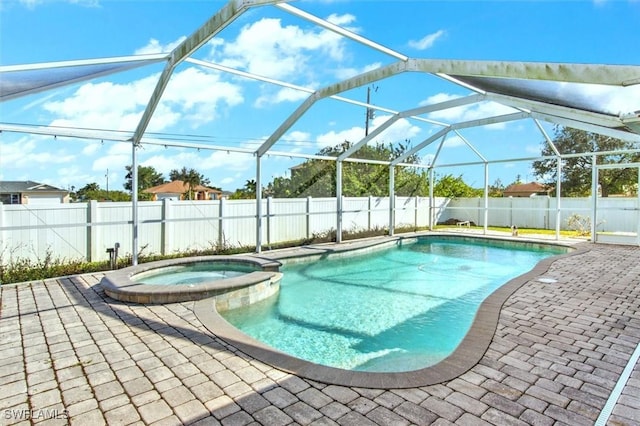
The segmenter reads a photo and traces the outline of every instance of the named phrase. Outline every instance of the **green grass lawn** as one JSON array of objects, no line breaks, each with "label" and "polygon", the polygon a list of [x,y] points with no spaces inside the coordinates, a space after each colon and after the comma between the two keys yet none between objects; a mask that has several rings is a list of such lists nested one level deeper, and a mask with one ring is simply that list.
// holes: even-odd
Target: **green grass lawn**
[{"label": "green grass lawn", "polygon": [[[534,234],[539,235],[555,235],[555,230],[544,229],[526,228],[518,228],[518,235],[532,235]],[[559,235],[566,237],[581,237],[576,231],[570,230],[561,230]],[[500,227],[490,226],[486,228],[491,231],[503,232],[506,233],[511,234],[511,228],[507,227]],[[451,225],[437,225],[433,228],[436,230],[441,229],[450,229],[455,228]],[[467,229],[474,229],[481,230],[484,228],[481,226],[472,226]],[[582,238],[588,238],[590,235],[583,235]]]}]

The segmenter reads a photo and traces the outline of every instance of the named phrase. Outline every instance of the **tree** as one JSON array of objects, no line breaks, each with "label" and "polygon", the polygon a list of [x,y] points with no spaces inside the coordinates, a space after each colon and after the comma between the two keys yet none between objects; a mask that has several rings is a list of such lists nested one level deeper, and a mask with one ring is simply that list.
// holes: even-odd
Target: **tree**
[{"label": "tree", "polygon": [[488,189],[489,193],[488,192],[489,197],[503,197],[505,187],[502,183],[502,182],[498,177],[492,186],[491,184]]},{"label": "tree", "polygon": [[[553,143],[561,154],[576,154],[604,151],[616,151],[634,148],[632,143],[598,134],[565,127],[556,127]],[[592,159],[590,155],[571,157],[563,157],[562,164],[561,195],[571,197],[587,196],[591,194],[591,177]],[[627,192],[637,184],[637,170],[633,168],[618,168],[620,169],[603,170],[599,175],[599,184],[602,196],[606,197],[610,194]],[[549,185],[555,186],[557,181],[557,159],[546,159],[534,161],[532,166],[537,177]],[[596,159],[596,164],[620,164],[636,162],[640,159],[639,153],[621,153],[617,154],[599,155]],[[554,153],[547,143],[543,142],[541,156],[553,156]]]},{"label": "tree", "polygon": [[[336,161],[311,159],[291,169],[291,177],[278,177],[272,182],[267,185],[266,192],[276,197],[304,197],[308,196],[319,197],[335,196],[336,186]],[[389,169],[388,165],[344,161],[342,165],[342,189],[343,195],[352,197],[369,196],[388,196]],[[394,167],[396,195],[405,196],[413,195],[424,196],[428,195],[428,185],[426,173],[417,169],[405,167]],[[370,160],[389,161],[398,157],[409,149],[409,141],[396,144],[378,144],[374,146],[365,145],[351,157]],[[337,157],[351,147],[351,143],[346,141],[335,146],[321,149],[317,154],[323,156]],[[409,163],[418,163],[421,159],[416,155],[411,155],[404,162]]]},{"label": "tree", "polygon": [[475,197],[483,196],[483,189],[475,189],[468,185],[463,181],[462,176],[455,177],[450,174],[448,174],[436,180],[434,187],[434,196],[452,198]]},{"label": "tree", "polygon": [[255,180],[251,179],[246,181],[245,186],[236,190],[229,198],[232,199],[256,199],[256,188],[257,184]]},{"label": "tree", "polygon": [[79,202],[87,202],[92,200],[103,201],[131,201],[131,196],[123,191],[108,191],[101,189],[99,185],[95,183],[90,183],[81,188],[72,195],[74,199]]},{"label": "tree", "polygon": [[200,173],[193,168],[189,169],[184,167],[180,170],[175,169],[170,172],[169,176],[171,181],[179,180],[184,182],[187,186],[187,197],[191,201],[194,188],[200,185],[207,186],[210,182],[208,178],[206,178]]},{"label": "tree", "polygon": [[[141,192],[145,189],[153,187],[164,183],[164,178],[162,174],[156,171],[154,167],[150,166],[138,166],[138,200],[150,200],[153,194],[148,194]],[[132,166],[125,166],[127,173],[125,177],[125,182],[123,185],[126,190],[132,191],[132,182],[133,178],[132,173]]]}]

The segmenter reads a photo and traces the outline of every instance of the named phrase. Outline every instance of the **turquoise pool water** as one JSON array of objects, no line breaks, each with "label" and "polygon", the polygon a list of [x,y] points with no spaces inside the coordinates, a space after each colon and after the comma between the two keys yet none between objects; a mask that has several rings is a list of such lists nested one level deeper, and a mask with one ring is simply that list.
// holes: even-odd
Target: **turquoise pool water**
[{"label": "turquoise pool water", "polygon": [[410,371],[434,365],[452,353],[468,331],[481,302],[496,289],[511,279],[530,270],[543,258],[566,252],[562,248],[526,249],[499,243],[476,243],[429,239],[411,244],[370,253],[285,265],[279,295],[256,304],[223,313],[225,319],[245,333],[283,352],[315,363],[350,370],[377,372],[393,372]]},{"label": "turquoise pool water", "polygon": [[240,276],[257,270],[250,266],[213,262],[201,262],[203,263],[165,267],[156,269],[138,274],[132,277],[132,281],[138,283],[154,285],[193,285]]}]

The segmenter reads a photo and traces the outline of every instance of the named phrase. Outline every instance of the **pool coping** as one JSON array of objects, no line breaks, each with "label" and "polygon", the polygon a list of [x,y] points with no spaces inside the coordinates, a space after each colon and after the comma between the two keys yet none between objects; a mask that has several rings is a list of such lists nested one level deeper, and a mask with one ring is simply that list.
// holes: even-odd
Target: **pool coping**
[{"label": "pool coping", "polygon": [[540,261],[529,271],[510,280],[495,291],[482,302],[468,332],[453,353],[442,361],[432,366],[417,370],[402,372],[374,372],[352,371],[320,365],[294,357],[271,347],[245,334],[230,324],[217,312],[211,299],[204,299],[195,303],[194,312],[203,325],[213,334],[251,356],[278,369],[309,379],[323,383],[354,387],[385,389],[413,388],[441,383],[456,378],[470,369],[479,362],[487,350],[496,331],[502,306],[511,295],[526,283],[542,275],[548,271],[552,263],[561,258],[589,252],[589,243],[583,242],[572,244],[555,241],[545,241],[482,235],[464,235],[445,233],[427,233],[408,237],[402,236],[375,238],[355,243],[327,244],[302,247],[294,250],[286,249],[279,254],[275,251],[268,254],[270,258],[284,260],[298,256],[320,256],[350,251],[356,249],[376,249],[400,242],[404,239],[443,237],[459,240],[465,238],[539,244],[564,247],[570,249],[567,253],[549,257]]},{"label": "pool coping", "polygon": [[[208,256],[184,257],[145,263],[109,272],[101,279],[101,285],[108,296],[119,301],[152,304],[191,301],[214,297],[231,291],[256,285],[267,282],[279,282],[281,275],[278,271],[281,264],[275,260],[258,256],[244,255],[235,255],[223,256],[213,255]],[[155,285],[136,282],[132,280],[133,276],[147,272],[151,270],[181,265],[198,263],[224,263],[231,264],[252,265],[260,269],[240,276],[217,280],[201,284],[189,285]]]}]

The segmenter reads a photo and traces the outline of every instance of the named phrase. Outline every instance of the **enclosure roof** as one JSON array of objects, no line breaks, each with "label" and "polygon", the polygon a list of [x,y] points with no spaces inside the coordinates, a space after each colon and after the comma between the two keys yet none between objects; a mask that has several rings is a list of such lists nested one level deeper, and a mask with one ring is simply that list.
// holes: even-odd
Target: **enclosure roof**
[{"label": "enclosure roof", "polygon": [[[607,106],[596,102],[585,90],[589,86],[585,84],[527,79],[483,77],[473,76],[452,76],[461,81],[484,91],[551,104],[614,116],[618,115],[621,111],[615,111]],[[598,86],[610,92],[612,96],[624,95],[624,87],[607,87],[603,85]]]},{"label": "enclosure roof", "polygon": [[93,59],[78,61],[69,61],[53,63],[32,64],[19,66],[8,66],[0,67],[0,101],[3,101],[87,80],[132,69],[161,61],[166,58],[166,54],[159,55],[143,55],[130,57]]},{"label": "enclosure roof", "polygon": [[[288,4],[271,0],[231,0],[170,53],[0,67],[0,102],[70,84],[159,62],[164,63],[164,69],[158,78],[155,89],[134,132],[116,138],[129,140],[136,144],[143,143],[148,124],[176,67],[184,61],[299,90],[309,91],[309,95],[287,119],[280,123],[272,134],[255,152],[258,157],[273,152],[272,147],[296,121],[306,114],[314,103],[324,98],[332,98],[392,114],[391,119],[380,127],[387,127],[400,118],[404,117],[427,121],[442,128],[437,134],[438,138],[459,129],[528,118],[600,133],[640,143],[640,98],[632,110],[618,109],[630,95],[630,88],[640,84],[640,66],[620,65],[443,60],[411,58],[337,25],[311,15]],[[394,62],[315,90],[295,87],[291,83],[278,81],[193,58],[195,52],[237,18],[251,8],[269,4],[354,41],[391,58]],[[477,94],[465,98],[398,111],[379,105],[372,105],[340,97],[344,93],[406,72],[424,73],[442,79]],[[425,114],[457,107],[466,103],[478,103],[487,101],[497,102],[513,109],[513,114],[501,115],[458,123],[442,123],[425,118]],[[31,128],[0,123],[0,130],[58,134],[60,129]],[[77,132],[77,136],[85,138],[107,139],[114,138],[113,131],[106,130],[89,134],[85,130]],[[351,150],[339,158],[346,159],[371,139],[372,134],[355,143]],[[410,155],[438,139],[431,137],[414,147]],[[597,101],[589,94],[595,91],[603,95],[607,102]],[[395,163],[405,160],[400,157]]]}]

